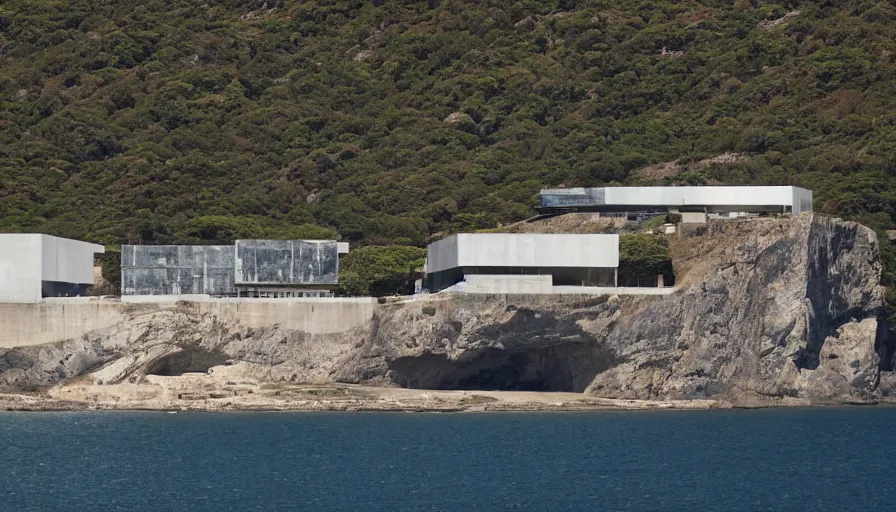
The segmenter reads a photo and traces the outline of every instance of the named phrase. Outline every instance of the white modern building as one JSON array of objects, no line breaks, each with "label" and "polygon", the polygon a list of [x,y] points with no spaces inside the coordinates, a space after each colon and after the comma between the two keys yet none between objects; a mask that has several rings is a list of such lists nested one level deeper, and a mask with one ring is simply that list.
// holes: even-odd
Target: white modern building
[{"label": "white modern building", "polygon": [[665,187],[617,187],[542,189],[540,208],[544,212],[559,211],[631,212],[648,211],[698,212],[709,213],[789,213],[796,214],[813,211],[813,191],[793,186],[669,186]]},{"label": "white modern building", "polygon": [[427,249],[426,286],[430,291],[439,291],[463,282],[467,292],[480,293],[551,293],[555,286],[616,286],[616,269],[619,265],[619,236],[615,234],[542,234],[478,233],[454,235],[430,244]]},{"label": "white modern building", "polygon": [[83,295],[88,287],[92,286],[94,281],[94,254],[105,252],[105,248],[100,245],[69,239],[40,234],[0,234],[0,302],[27,303],[39,302],[46,297],[63,297]]}]

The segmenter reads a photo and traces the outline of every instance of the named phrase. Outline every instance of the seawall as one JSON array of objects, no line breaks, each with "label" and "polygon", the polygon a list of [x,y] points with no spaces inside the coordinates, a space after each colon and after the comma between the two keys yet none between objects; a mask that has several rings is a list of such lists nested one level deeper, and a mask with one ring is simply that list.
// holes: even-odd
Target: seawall
[{"label": "seawall", "polygon": [[144,303],[131,303],[105,299],[58,299],[35,304],[0,304],[0,349],[52,343],[80,337],[95,330],[104,329],[123,322],[137,314],[176,308],[185,309],[198,314],[206,314],[251,328],[263,328],[275,326],[312,335],[340,333],[358,327],[366,326],[372,318],[376,304],[373,298],[298,298],[294,299],[212,299],[188,301],[162,300]]},{"label": "seawall", "polygon": [[343,334],[358,327],[367,327],[377,312],[396,304],[419,302],[435,303],[447,301],[476,310],[485,304],[501,301],[532,307],[541,307],[561,303],[575,303],[601,296],[624,295],[668,295],[674,293],[674,288],[653,289],[609,288],[588,288],[590,294],[500,294],[492,293],[458,294],[448,293],[390,300],[380,305],[375,298],[288,298],[268,299],[246,298],[211,298],[206,295],[152,296],[126,297],[121,299],[97,298],[67,298],[45,299],[43,303],[22,304],[0,303],[0,349],[47,344],[77,338],[94,331],[129,322],[137,315],[175,309],[199,315],[207,315],[228,323],[255,329],[276,327],[312,335]]}]

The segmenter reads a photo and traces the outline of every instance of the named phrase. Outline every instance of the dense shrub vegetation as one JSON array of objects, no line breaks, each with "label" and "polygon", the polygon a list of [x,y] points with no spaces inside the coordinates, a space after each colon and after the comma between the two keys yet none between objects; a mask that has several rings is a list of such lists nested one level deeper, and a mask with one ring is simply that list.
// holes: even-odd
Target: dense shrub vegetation
[{"label": "dense shrub vegetation", "polygon": [[423,267],[426,250],[421,248],[400,246],[365,246],[352,251],[340,260],[339,293],[344,295],[367,296],[379,296],[395,294],[407,295],[414,292],[414,281],[420,276],[417,271]]},{"label": "dense shrub vegetation", "polygon": [[620,263],[617,277],[619,286],[657,286],[658,274],[663,274],[664,280],[664,286],[674,285],[674,271],[667,241],[663,235],[643,234],[629,234],[621,236],[619,248]]},{"label": "dense shrub vegetation", "polygon": [[[865,0],[773,3],[756,0],[611,1],[607,0],[376,0],[240,1],[150,0],[134,3],[101,0],[6,0],[0,8],[0,230],[39,231],[105,243],[222,243],[241,236],[333,236],[367,245],[423,246],[435,232],[489,228],[529,216],[540,186],[618,183],[720,183],[793,184],[815,189],[815,209],[863,221],[879,230],[896,227],[896,6],[890,1]],[[745,158],[704,166],[683,166],[730,151]],[[644,172],[648,165],[678,160],[685,172]]]}]

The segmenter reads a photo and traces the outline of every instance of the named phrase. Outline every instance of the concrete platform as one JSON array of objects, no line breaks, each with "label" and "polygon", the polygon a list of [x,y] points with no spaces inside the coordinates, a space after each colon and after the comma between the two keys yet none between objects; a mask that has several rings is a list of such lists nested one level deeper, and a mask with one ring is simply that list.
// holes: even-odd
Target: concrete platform
[{"label": "concrete platform", "polygon": [[475,280],[471,283],[461,282],[438,293],[489,294],[538,295],[570,295],[593,296],[620,295],[642,295],[665,296],[673,294],[677,289],[673,287],[600,287],[578,286],[549,286],[543,287],[531,286],[526,287],[521,285],[530,283],[514,283],[520,286],[502,288],[493,286],[484,286]]}]

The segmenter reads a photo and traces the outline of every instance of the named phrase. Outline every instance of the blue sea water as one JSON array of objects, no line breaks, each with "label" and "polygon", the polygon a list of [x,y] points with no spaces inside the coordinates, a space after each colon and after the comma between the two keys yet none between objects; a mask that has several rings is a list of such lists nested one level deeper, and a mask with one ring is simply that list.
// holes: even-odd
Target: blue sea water
[{"label": "blue sea water", "polygon": [[896,510],[894,471],[896,408],[845,408],[834,409],[563,413],[415,414],[383,413],[136,413],[114,412],[47,413],[0,413],[0,511],[294,511],[599,511],[610,510],[839,511]]}]

